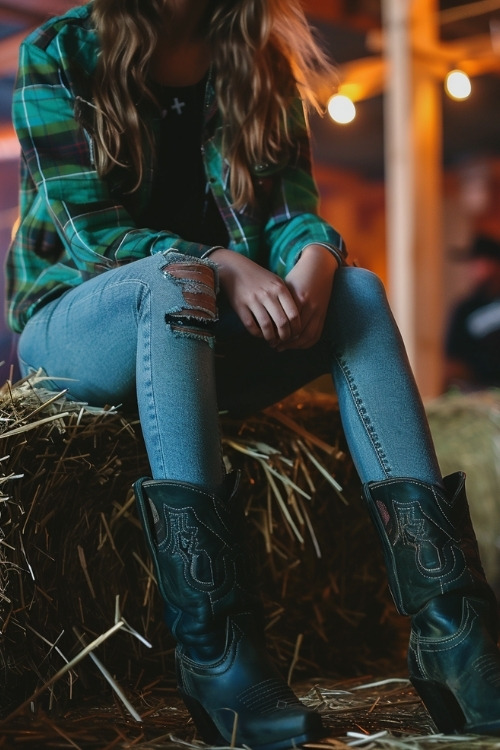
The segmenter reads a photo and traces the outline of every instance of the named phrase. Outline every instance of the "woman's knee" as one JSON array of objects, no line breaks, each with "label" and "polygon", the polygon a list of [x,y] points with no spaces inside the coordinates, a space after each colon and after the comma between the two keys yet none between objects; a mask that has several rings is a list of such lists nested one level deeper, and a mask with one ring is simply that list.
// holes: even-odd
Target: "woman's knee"
[{"label": "woman's knee", "polygon": [[337,311],[342,310],[342,314],[354,315],[358,317],[368,316],[374,319],[381,313],[386,314],[390,309],[384,284],[378,275],[367,269],[354,267],[340,268],[336,275],[333,293],[333,304]]},{"label": "woman's knee", "polygon": [[211,263],[191,256],[169,253],[164,256],[164,261],[160,268],[163,280],[168,280],[181,292],[182,302],[165,311],[167,322],[173,323],[186,320],[204,325],[215,323],[217,316],[216,291],[217,282],[215,266]]},{"label": "woman's knee", "polygon": [[382,281],[378,275],[368,269],[355,267],[343,267],[338,270],[335,279],[335,291],[347,296],[353,300],[362,300],[367,304],[371,303],[376,305],[387,304],[387,295]]},{"label": "woman's knee", "polygon": [[169,324],[172,330],[187,333],[189,328],[205,329],[215,323],[217,315],[216,304],[216,268],[212,262],[191,256],[170,252],[153,255],[136,261],[102,275],[109,277],[96,282],[92,280],[88,283],[102,286],[101,293],[106,299],[132,313],[136,325],[140,325],[143,314],[153,314],[155,320]]},{"label": "woman's knee", "polygon": [[354,267],[343,267],[338,270],[335,277],[329,314],[327,330],[338,340],[340,330],[351,335],[365,333],[381,326],[385,328],[388,322],[392,320],[392,315],[383,283],[376,274],[366,269]]},{"label": "woman's knee", "polygon": [[194,323],[198,322],[205,326],[215,322],[217,313],[216,306],[216,268],[213,263],[191,256],[171,252],[156,255],[137,261],[125,267],[119,277],[118,282],[136,280],[138,287],[137,305],[139,313],[145,300],[150,298],[152,309],[160,311],[167,321],[181,325],[187,322]]}]

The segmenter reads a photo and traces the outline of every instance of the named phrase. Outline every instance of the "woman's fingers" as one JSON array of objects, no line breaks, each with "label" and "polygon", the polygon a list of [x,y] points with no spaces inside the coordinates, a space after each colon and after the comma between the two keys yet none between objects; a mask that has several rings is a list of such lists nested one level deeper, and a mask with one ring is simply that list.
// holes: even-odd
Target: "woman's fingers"
[{"label": "woman's fingers", "polygon": [[286,283],[276,275],[247,258],[229,250],[221,249],[214,252],[211,257],[218,264],[220,283],[226,294],[232,307],[236,311],[246,328],[252,335],[262,337],[271,345],[275,346],[290,340],[299,334],[301,329],[300,314],[297,303]]},{"label": "woman's fingers", "polygon": [[273,291],[265,290],[253,300],[250,308],[264,339],[273,345],[286,342],[298,335],[301,326],[299,310],[288,289],[284,287],[277,296]]}]

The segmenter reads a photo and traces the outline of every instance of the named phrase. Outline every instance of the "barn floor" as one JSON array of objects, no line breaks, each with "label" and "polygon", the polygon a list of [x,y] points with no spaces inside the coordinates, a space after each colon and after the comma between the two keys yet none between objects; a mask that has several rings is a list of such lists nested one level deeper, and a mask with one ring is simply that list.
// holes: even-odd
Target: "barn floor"
[{"label": "barn floor", "polygon": [[[161,686],[157,684],[130,698],[142,719],[141,723],[134,721],[120,704],[101,696],[78,703],[59,715],[53,712],[31,715],[28,710],[0,725],[0,748],[26,748],[39,750],[47,748],[115,749],[156,750],[182,750],[208,747],[196,738],[196,732],[186,711],[177,697],[174,686]],[[315,706],[322,714],[329,732],[328,737],[308,747],[324,750],[346,747],[383,748],[398,750],[413,750],[417,748],[437,750],[492,750],[500,747],[500,738],[475,737],[471,735],[447,737],[434,734],[431,721],[410,684],[403,678],[374,678],[337,681],[324,679],[295,686],[296,691],[307,704]]]}]

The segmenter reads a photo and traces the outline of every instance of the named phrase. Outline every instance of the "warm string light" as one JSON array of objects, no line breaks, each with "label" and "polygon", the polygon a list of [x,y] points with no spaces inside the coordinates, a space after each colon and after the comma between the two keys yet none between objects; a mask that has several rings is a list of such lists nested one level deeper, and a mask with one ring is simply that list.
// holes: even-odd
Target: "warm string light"
[{"label": "warm string light", "polygon": [[455,69],[448,73],[445,79],[445,90],[449,97],[456,100],[462,100],[468,98],[471,92],[471,83],[467,74],[463,70]]},{"label": "warm string light", "polygon": [[355,118],[356,114],[356,109],[352,100],[346,95],[338,93],[332,96],[329,100],[327,106],[330,117],[336,122],[340,124],[347,124]]},{"label": "warm string light", "polygon": [[[327,109],[332,120],[339,124],[347,124],[353,121],[356,116],[356,108],[352,99],[344,93],[339,92],[331,96],[327,104]],[[455,69],[449,72],[446,77],[444,83],[445,90],[449,97],[456,100],[463,100],[469,97],[471,93],[471,83],[467,74],[463,70]]]}]

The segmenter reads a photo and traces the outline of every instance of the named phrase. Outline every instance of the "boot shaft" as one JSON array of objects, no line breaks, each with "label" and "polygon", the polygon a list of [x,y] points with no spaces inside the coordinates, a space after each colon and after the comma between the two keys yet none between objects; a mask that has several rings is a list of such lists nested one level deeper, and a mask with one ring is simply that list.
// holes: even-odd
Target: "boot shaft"
[{"label": "boot shaft", "polygon": [[255,592],[246,553],[243,511],[235,495],[236,475],[230,475],[221,493],[212,494],[192,485],[164,480],[141,479],[134,486],[138,508],[161,595],[165,603],[165,618],[168,626],[179,644],[195,657],[202,660],[211,660],[220,656],[226,648],[228,617],[239,620],[240,627],[250,627],[260,609],[260,602]]},{"label": "boot shaft", "polygon": [[470,517],[465,490],[465,476],[460,472],[444,478],[445,490],[413,479],[393,479],[365,485],[364,494],[372,520],[381,538],[391,592],[399,612],[408,615],[415,614],[434,597],[453,592],[483,596],[493,602],[494,597],[486,581]]}]

